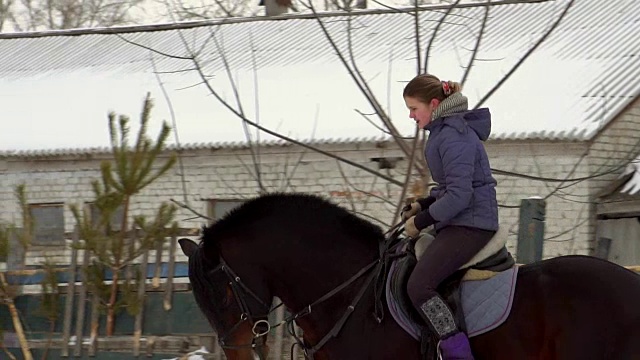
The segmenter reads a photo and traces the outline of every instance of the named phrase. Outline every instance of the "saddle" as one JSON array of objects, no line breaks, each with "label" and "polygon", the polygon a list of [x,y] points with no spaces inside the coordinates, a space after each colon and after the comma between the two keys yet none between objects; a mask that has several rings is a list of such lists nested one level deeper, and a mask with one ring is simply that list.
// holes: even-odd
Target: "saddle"
[{"label": "saddle", "polygon": [[[507,294],[508,304],[501,305],[508,315],[515,286],[515,278],[517,270],[514,259],[506,248],[506,237],[496,235],[479,254],[440,284],[437,291],[450,307],[462,331],[469,334],[461,295],[461,283],[466,282],[475,282],[478,286],[491,291],[503,291],[512,290]],[[394,317],[407,332],[411,328],[419,327],[424,329],[427,325],[412,304],[406,290],[408,279],[424,249],[428,244],[420,244],[424,237],[416,245],[416,241],[404,239],[406,245],[398,248],[395,261],[391,265],[387,281],[387,302]],[[422,344],[422,351],[426,359],[435,359],[437,348],[434,343],[436,339],[432,337],[423,337],[419,339]],[[497,289],[495,285],[489,284],[485,286],[483,282],[500,274],[504,274],[507,282],[512,279],[513,286],[508,289]],[[506,315],[501,314],[495,318],[501,323],[506,319]],[[512,274],[505,274],[509,269],[514,270]],[[404,320],[405,324],[400,323],[400,319]],[[412,335],[416,338],[416,330]],[[420,332],[422,337],[426,332]],[[490,319],[495,323],[494,319]]]}]

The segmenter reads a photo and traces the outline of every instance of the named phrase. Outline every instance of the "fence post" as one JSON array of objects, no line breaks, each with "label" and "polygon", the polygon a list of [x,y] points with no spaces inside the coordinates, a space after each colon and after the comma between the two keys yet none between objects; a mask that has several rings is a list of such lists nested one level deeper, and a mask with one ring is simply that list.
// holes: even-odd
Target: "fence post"
[{"label": "fence post", "polygon": [[76,224],[72,237],[71,256],[69,270],[69,278],[66,289],[65,304],[63,322],[63,330],[61,354],[62,357],[69,357],[69,340],[71,331],[72,313],[74,311],[73,306],[75,294],[75,287],[77,268],[77,263],[78,251],[77,247],[79,243],[79,229]]},{"label": "fence post", "polygon": [[607,260],[610,250],[612,240],[611,238],[603,237],[599,237],[597,241],[594,256],[603,259]]},{"label": "fence post", "polygon": [[517,248],[517,261],[524,264],[531,263],[542,260],[543,252],[545,212],[545,203],[544,199],[538,198],[521,199],[518,237]]},{"label": "fence post", "polygon": [[83,252],[81,269],[82,267],[82,272],[81,281],[79,287],[79,292],[76,309],[77,309],[76,318],[76,341],[74,351],[73,353],[75,357],[81,357],[83,350],[84,333],[85,311],[87,304],[87,292],[90,285],[88,280],[87,271],[90,260],[90,252],[85,248]]}]

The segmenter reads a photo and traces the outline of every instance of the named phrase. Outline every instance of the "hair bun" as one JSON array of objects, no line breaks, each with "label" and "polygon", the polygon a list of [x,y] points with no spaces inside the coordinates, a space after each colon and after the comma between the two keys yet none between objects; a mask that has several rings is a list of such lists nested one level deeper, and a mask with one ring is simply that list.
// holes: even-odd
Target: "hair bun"
[{"label": "hair bun", "polygon": [[449,96],[451,93],[451,88],[448,81],[442,81],[442,84],[443,92],[445,96]]}]

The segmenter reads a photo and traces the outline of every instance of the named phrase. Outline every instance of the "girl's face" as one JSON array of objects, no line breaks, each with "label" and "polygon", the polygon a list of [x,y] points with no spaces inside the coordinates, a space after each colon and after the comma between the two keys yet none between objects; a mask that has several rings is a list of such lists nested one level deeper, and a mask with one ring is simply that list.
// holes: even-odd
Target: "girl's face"
[{"label": "girl's face", "polygon": [[413,97],[406,97],[404,98],[406,106],[409,110],[409,117],[415,121],[420,129],[424,129],[431,121],[433,112],[440,102],[438,99],[433,99],[427,104]]}]

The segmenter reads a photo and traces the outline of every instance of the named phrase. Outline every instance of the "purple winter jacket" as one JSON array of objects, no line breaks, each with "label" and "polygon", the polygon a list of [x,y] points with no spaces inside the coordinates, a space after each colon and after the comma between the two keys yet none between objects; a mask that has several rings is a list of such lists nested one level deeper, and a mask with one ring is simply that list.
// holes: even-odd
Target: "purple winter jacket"
[{"label": "purple winter jacket", "polygon": [[424,128],[430,132],[425,149],[425,156],[433,179],[438,185],[430,190],[430,195],[437,199],[428,209],[430,215],[437,221],[434,227],[438,230],[448,225],[458,225],[498,231],[498,210],[495,187],[497,183],[492,175],[487,154],[482,143],[488,138],[491,130],[491,117],[489,109],[481,108],[436,119]]}]

